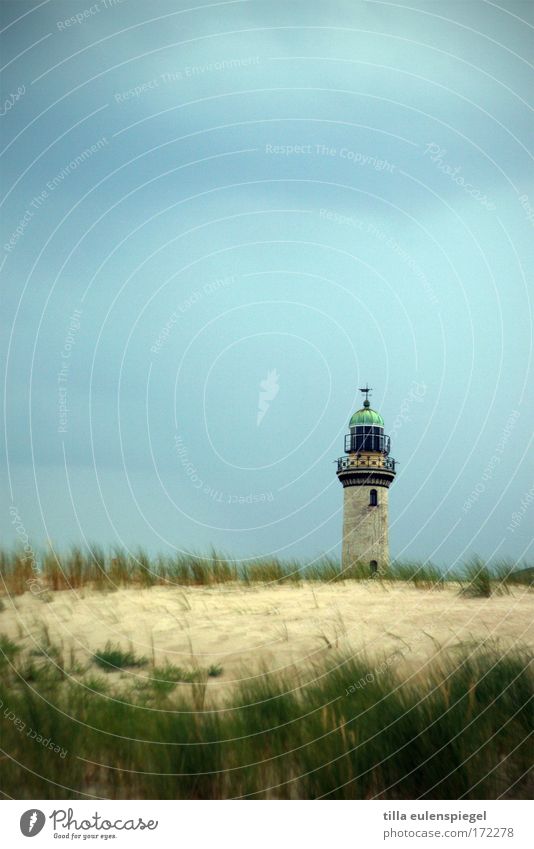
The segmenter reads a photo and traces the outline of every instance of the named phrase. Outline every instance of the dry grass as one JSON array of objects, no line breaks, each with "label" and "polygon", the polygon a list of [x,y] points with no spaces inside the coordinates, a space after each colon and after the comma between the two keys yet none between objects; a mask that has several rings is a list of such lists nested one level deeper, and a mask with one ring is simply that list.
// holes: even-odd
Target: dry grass
[{"label": "dry grass", "polygon": [[[75,546],[65,554],[50,550],[31,559],[19,551],[0,551],[0,590],[11,597],[29,591],[36,595],[70,589],[90,588],[111,591],[122,587],[183,586],[215,586],[228,583],[257,584],[299,584],[306,582],[332,583],[346,580],[367,581],[371,579],[367,565],[359,563],[343,570],[337,561],[327,557],[307,563],[267,558],[238,562],[215,550],[206,556],[194,554],[150,558],[142,549],[132,554],[117,549],[107,553],[96,545],[83,550]],[[420,589],[442,589],[446,583],[460,583],[465,592],[472,595],[486,596],[496,591],[505,591],[512,585],[534,586],[534,568],[525,564],[502,561],[490,568],[476,558],[453,573],[442,571],[431,563],[405,562],[393,563],[387,574],[373,578],[386,584],[395,581],[408,582]]]}]

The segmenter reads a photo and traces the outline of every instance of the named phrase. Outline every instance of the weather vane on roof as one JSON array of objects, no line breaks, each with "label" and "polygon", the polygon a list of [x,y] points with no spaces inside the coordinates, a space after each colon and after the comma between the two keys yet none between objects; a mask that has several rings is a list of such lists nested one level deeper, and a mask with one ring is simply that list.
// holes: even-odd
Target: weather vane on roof
[{"label": "weather vane on roof", "polygon": [[368,402],[368,396],[369,394],[372,390],[372,388],[368,387],[368,385],[367,384],[365,388],[360,388],[359,391],[363,393],[365,393],[365,401]]}]

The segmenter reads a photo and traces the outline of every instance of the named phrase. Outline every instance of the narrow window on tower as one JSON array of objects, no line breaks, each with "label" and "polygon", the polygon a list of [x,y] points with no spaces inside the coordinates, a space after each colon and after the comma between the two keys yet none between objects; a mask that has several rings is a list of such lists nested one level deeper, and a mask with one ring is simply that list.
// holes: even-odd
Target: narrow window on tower
[{"label": "narrow window on tower", "polygon": [[369,506],[373,506],[373,507],[378,505],[377,490],[375,489],[371,489],[370,492],[370,497]]}]

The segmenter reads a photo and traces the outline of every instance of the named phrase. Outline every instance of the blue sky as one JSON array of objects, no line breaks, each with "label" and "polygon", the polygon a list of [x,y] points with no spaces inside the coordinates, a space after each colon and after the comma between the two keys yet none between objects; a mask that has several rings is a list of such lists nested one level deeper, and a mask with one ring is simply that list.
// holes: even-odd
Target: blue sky
[{"label": "blue sky", "polygon": [[[1,340],[5,430],[0,534],[8,546],[18,541],[9,508],[15,506],[33,546],[96,542],[165,551],[220,548],[237,557],[274,554],[305,559],[340,552],[342,493],[332,463],[341,453],[349,416],[360,404],[358,387],[369,381],[400,467],[390,494],[391,554],[451,564],[472,555],[528,559],[534,504],[532,450],[532,238],[534,195],[532,160],[532,4],[525,2],[291,2],[255,0],[216,3],[62,2],[2,4],[2,135]],[[267,405],[258,423],[261,392]]]}]

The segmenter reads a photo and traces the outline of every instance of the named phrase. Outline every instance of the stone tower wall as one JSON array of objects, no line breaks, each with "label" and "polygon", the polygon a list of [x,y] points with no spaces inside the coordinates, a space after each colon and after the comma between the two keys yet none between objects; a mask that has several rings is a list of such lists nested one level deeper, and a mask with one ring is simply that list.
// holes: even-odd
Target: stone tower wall
[{"label": "stone tower wall", "polygon": [[[388,523],[388,498],[389,492],[386,487],[361,485],[344,487],[342,566],[344,570],[357,562],[368,566],[372,560],[377,561],[379,571],[387,570],[389,562]],[[379,504],[375,507],[369,506],[371,489],[376,489]]]}]

